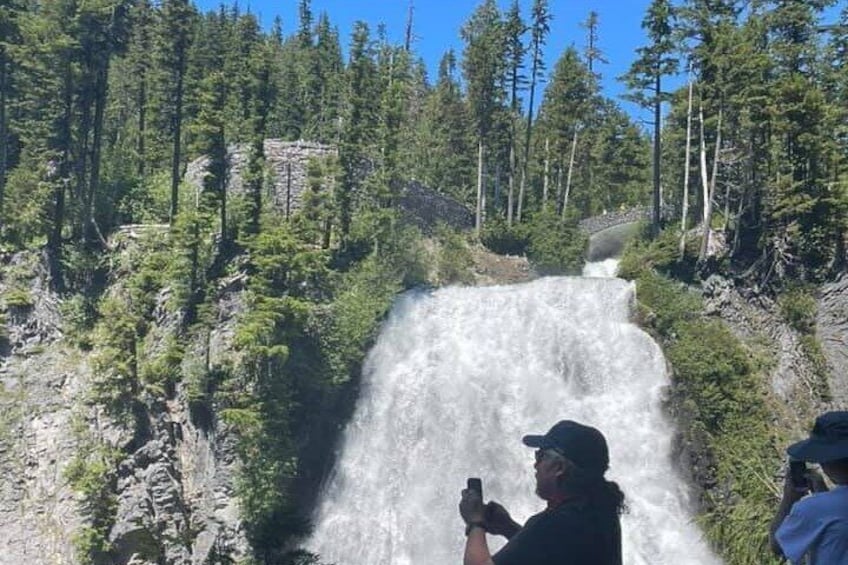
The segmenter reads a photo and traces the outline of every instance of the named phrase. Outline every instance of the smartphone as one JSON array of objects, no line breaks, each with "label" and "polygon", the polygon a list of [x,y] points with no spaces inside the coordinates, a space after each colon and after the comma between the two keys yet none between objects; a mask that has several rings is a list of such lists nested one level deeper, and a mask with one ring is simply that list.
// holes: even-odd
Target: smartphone
[{"label": "smartphone", "polygon": [[805,461],[793,460],[790,463],[790,479],[795,490],[806,492],[809,488],[809,484],[806,476],[807,468]]},{"label": "smartphone", "polygon": [[467,488],[470,490],[476,491],[482,499],[482,482],[480,478],[467,478]]}]

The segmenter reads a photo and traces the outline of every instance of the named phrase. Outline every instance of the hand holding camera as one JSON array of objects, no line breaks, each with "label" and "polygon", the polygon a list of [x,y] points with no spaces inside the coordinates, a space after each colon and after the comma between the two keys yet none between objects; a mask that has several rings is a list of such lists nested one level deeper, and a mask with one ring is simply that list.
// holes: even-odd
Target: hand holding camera
[{"label": "hand holding camera", "polygon": [[460,514],[463,519],[468,525],[472,525],[476,524],[481,525],[485,523],[485,508],[483,504],[482,493],[482,484],[480,478],[469,478],[467,482],[467,488],[462,491],[460,504],[459,506]]}]

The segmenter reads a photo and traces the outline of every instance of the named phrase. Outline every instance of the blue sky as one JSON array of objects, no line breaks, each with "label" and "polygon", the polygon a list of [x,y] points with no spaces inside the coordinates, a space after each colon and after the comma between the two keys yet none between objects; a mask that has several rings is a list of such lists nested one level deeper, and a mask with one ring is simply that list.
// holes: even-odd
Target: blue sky
[{"label": "blue sky", "polygon": [[[617,98],[625,89],[616,81],[616,77],[626,72],[635,56],[635,49],[644,44],[646,39],[640,25],[650,0],[548,0],[553,19],[545,51],[548,72],[552,70],[556,61],[565,48],[572,44],[582,50],[586,44],[586,30],[580,26],[592,9],[599,14],[599,46],[609,63],[600,65],[595,69],[602,74],[603,87],[607,95],[616,99],[626,110],[639,119],[650,120],[650,115]],[[414,0],[414,51],[425,60],[431,79],[435,78],[440,58],[451,47],[460,55],[463,47],[458,31],[482,0]],[[409,0],[312,0],[312,10],[315,15],[325,11],[329,14],[332,24],[338,27],[344,48],[349,44],[351,25],[358,20],[366,21],[374,34],[379,23],[385,23],[390,41],[399,43],[403,41],[409,4]],[[298,23],[297,8],[298,0],[239,0],[239,6],[258,15],[267,29],[277,14],[282,18],[284,34],[289,35],[296,30]],[[196,5],[204,11],[218,8],[221,0],[195,0]],[[519,0],[525,21],[529,19],[532,0]],[[512,0],[499,0],[500,7],[505,11],[512,4]],[[231,0],[226,0],[225,5],[231,5]]]}]

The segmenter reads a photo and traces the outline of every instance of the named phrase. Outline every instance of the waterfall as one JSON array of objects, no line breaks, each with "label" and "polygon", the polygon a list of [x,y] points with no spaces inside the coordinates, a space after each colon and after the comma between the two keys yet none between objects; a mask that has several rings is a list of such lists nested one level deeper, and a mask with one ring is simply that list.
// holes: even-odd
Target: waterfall
[{"label": "waterfall", "polygon": [[[599,428],[607,436],[611,459],[607,477],[618,482],[627,497],[629,512],[622,519],[624,563],[628,565],[697,565],[718,563],[693,523],[686,485],[674,470],[671,459],[672,425],[661,410],[661,397],[668,378],[661,351],[648,335],[628,321],[635,297],[634,284],[613,277],[615,263],[590,265],[583,277],[546,278],[522,285],[409,292],[398,299],[363,368],[361,398],[346,431],[335,469],[324,488],[315,516],[315,530],[303,547],[320,555],[322,562],[340,565],[413,565],[461,563],[465,539],[457,505],[467,476],[482,477],[484,499],[500,501],[521,524],[545,505],[534,493],[533,451],[520,443],[523,434],[544,432],[559,419],[573,419]],[[492,552],[503,545],[503,538],[488,537]]]}]

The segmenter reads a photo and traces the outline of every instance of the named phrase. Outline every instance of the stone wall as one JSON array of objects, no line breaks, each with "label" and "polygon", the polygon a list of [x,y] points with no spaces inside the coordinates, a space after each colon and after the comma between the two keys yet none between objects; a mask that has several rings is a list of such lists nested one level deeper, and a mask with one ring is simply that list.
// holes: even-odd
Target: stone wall
[{"label": "stone wall", "polygon": [[[266,163],[271,173],[273,181],[270,190],[270,197],[276,209],[287,217],[301,207],[302,194],[307,188],[307,168],[310,159],[321,159],[338,155],[337,149],[333,146],[303,141],[289,142],[273,139],[265,140]],[[415,181],[410,181],[403,186],[397,203],[404,217],[429,234],[440,221],[459,229],[469,229],[473,227],[473,213],[462,204]],[[228,194],[238,195],[244,193],[243,174],[247,165],[248,145],[238,145],[229,147],[230,169],[229,173]],[[206,156],[189,163],[185,180],[200,190],[209,162]]]},{"label": "stone wall", "polygon": [[[591,235],[606,229],[623,224],[637,222],[643,220],[650,220],[653,209],[649,206],[645,206],[615,211],[584,219],[579,222],[579,225],[582,230]],[[670,206],[666,206],[661,210],[661,214],[664,219],[668,219],[674,216],[674,209]]]},{"label": "stone wall", "polygon": [[[321,159],[339,154],[334,146],[304,141],[287,142],[275,139],[267,139],[264,144],[266,161],[273,183],[270,189],[271,200],[278,211],[287,215],[291,214],[300,207],[302,195],[307,186],[307,167],[310,159]],[[248,144],[233,145],[228,149],[229,167],[228,194],[233,195],[244,194],[244,172],[248,163]],[[208,157],[202,157],[189,164],[186,173],[186,181],[200,189],[209,163]]]}]

